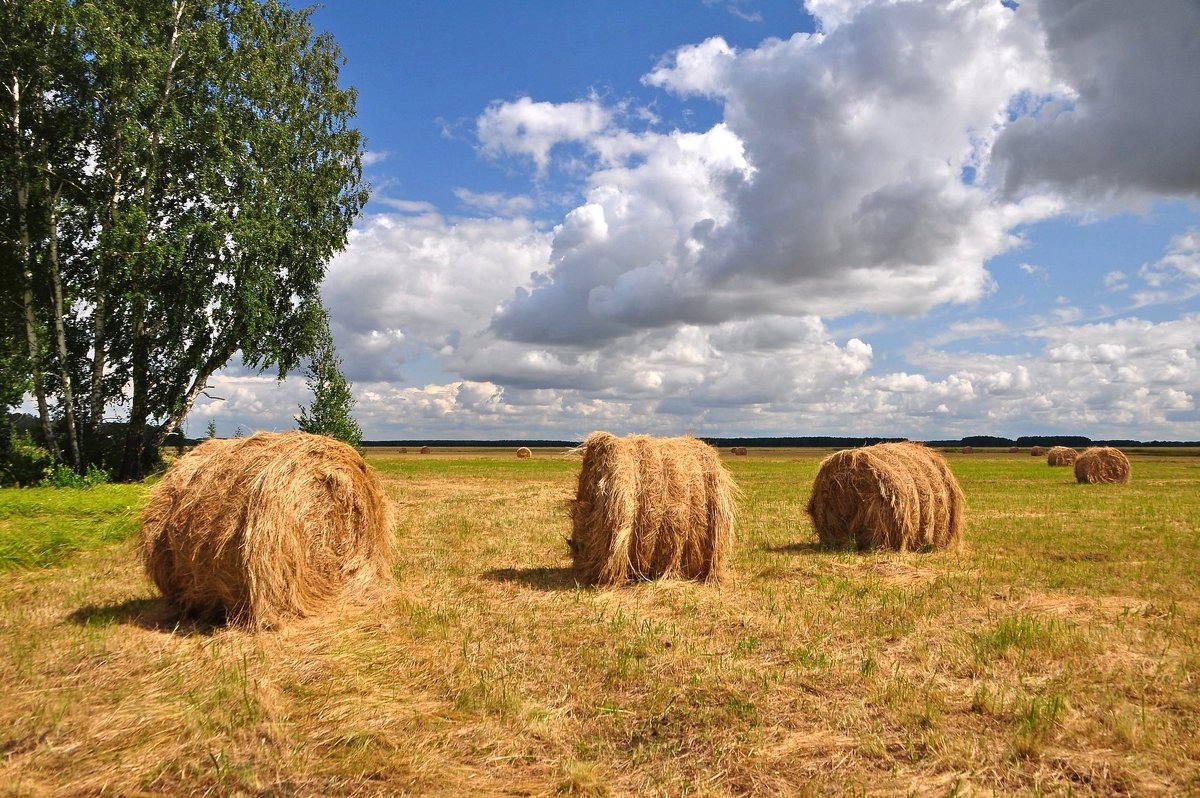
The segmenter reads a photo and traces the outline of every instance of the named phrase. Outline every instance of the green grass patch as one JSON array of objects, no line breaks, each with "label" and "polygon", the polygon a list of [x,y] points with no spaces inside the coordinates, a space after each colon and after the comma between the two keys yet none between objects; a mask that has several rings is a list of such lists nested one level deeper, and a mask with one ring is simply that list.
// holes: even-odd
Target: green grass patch
[{"label": "green grass patch", "polygon": [[49,567],[59,564],[75,553],[129,539],[139,528],[138,516],[144,500],[145,488],[139,485],[99,485],[87,489],[55,488],[0,489],[0,570]]}]

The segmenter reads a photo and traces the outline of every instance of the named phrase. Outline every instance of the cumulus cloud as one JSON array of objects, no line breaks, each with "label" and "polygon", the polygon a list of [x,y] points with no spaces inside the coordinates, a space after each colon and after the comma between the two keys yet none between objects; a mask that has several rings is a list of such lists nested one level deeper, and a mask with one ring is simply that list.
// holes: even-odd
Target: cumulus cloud
[{"label": "cumulus cloud", "polygon": [[1009,194],[1049,187],[1086,198],[1101,199],[1114,195],[1195,196],[1200,193],[1200,94],[1193,89],[1200,71],[1200,6],[1192,0],[1157,0],[1153,3],[1130,3],[1123,0],[1040,0],[1020,6],[1037,14],[1058,88],[1050,92],[1037,113],[1014,120],[998,137],[993,151]]},{"label": "cumulus cloud", "polygon": [[402,379],[401,364],[421,351],[454,352],[463,342],[479,339],[499,303],[546,261],[549,253],[549,238],[526,220],[497,218],[449,220],[435,213],[414,217],[380,214],[369,217],[351,232],[348,248],[333,260],[322,292],[334,323],[335,338],[352,380]]},{"label": "cumulus cloud", "polygon": [[606,128],[611,123],[611,112],[595,99],[580,102],[556,103],[535,101],[528,97],[522,97],[514,102],[495,102],[477,119],[476,133],[482,152],[492,156],[505,154],[529,157],[536,166],[539,173],[544,173],[549,165],[552,148],[560,144],[585,141]]},{"label": "cumulus cloud", "polygon": [[[705,132],[634,136],[636,159],[597,170],[587,180],[586,201],[557,227],[552,261],[529,290],[517,293],[497,319],[496,332],[513,340],[548,343],[608,339],[643,329],[681,323],[717,323],[756,314],[837,315],[863,310],[914,315],[941,303],[975,301],[992,289],[985,261],[1017,243],[1013,227],[1057,211],[1055,201],[1036,197],[1000,203],[985,186],[963,181],[963,168],[980,169],[1013,96],[1047,79],[1039,69],[1040,40],[1029,19],[996,3],[871,3],[823,35],[800,34],[739,53],[718,38],[677,50],[643,79],[647,84],[681,94],[711,96],[724,104],[724,121]],[[615,159],[613,141],[631,141],[591,126],[589,146]]]}]

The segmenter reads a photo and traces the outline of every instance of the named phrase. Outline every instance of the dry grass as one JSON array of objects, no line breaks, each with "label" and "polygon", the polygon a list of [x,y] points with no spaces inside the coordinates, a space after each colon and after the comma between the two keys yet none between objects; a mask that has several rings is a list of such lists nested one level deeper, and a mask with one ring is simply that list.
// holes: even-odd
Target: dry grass
[{"label": "dry grass", "polygon": [[1057,467],[1070,466],[1074,463],[1079,453],[1073,448],[1061,446],[1054,446],[1049,449],[1047,453],[1047,461],[1048,465]]},{"label": "dry grass", "polygon": [[961,545],[965,498],[941,455],[919,444],[904,442],[881,444],[838,452],[822,461],[812,489],[807,509],[821,542],[832,547],[882,548],[900,551],[919,549],[941,549]]},{"label": "dry grass", "polygon": [[1078,482],[1093,484],[1099,483],[1116,484],[1124,484],[1129,482],[1131,475],[1131,467],[1128,458],[1118,449],[1111,447],[1092,447],[1081,453],[1074,463],[1074,474]]},{"label": "dry grass", "polygon": [[586,583],[612,587],[640,580],[664,578],[722,582],[734,543],[737,488],[713,447],[693,437],[661,438],[633,434],[622,439],[605,432],[594,432],[577,450],[582,459],[575,500],[571,503],[572,535],[569,544],[579,576]]},{"label": "dry grass", "polygon": [[380,590],[391,583],[394,551],[392,511],[375,474],[352,447],[327,437],[296,432],[255,434],[251,438],[207,441],[174,462],[150,493],[138,543],[144,567],[168,602],[184,613],[266,628],[322,612],[341,603],[379,597]]},{"label": "dry grass", "polygon": [[130,538],[108,539],[108,520],[123,505],[134,516],[145,499],[136,485],[73,493],[69,517],[53,491],[0,491],[0,536],[15,528],[28,537],[66,517],[73,531],[102,541],[49,562],[0,570],[0,793],[14,795],[911,795],[1185,795],[1200,787],[1200,539],[1200,458],[1131,454],[1139,479],[1097,503],[1094,492],[1039,461],[985,452],[947,458],[971,505],[970,548],[953,554],[841,553],[820,550],[803,509],[823,452],[762,450],[726,463],[745,492],[732,580],[722,587],[667,581],[612,591],[577,586],[563,539],[571,530],[563,511],[573,494],[580,462],[554,456],[518,462],[509,449],[422,458],[367,454],[399,508],[398,593],[387,605],[296,622],[275,633],[174,623],[139,570]]}]

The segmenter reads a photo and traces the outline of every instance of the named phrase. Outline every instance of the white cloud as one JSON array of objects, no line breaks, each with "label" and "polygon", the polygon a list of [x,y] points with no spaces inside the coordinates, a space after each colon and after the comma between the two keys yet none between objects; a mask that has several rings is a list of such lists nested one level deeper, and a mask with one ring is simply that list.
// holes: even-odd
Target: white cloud
[{"label": "white cloud", "polygon": [[[993,2],[877,4],[863,8],[826,35],[797,34],[787,41],[769,40],[754,50],[735,51],[719,38],[679,49],[643,80],[682,95],[703,94],[724,102],[724,122],[704,133],[624,136],[589,126],[589,148],[606,152],[609,165],[588,177],[585,205],[570,214],[557,231],[554,260],[528,293],[517,293],[498,320],[497,331],[515,340],[550,343],[595,340],[677,323],[713,323],[760,314],[837,315],[863,310],[915,315],[941,303],[976,301],[993,289],[984,263],[1017,242],[1012,228],[1058,211],[1055,201],[1034,197],[1018,203],[999,202],[985,186],[963,183],[962,167],[980,168],[1014,95],[1044,81],[1038,39],[1027,18]],[[581,224],[602,218],[604,234],[584,236]],[[622,165],[620,157],[635,152],[638,158]]]},{"label": "white cloud", "polygon": [[476,121],[476,133],[482,152],[491,156],[504,154],[525,156],[532,159],[540,175],[548,168],[552,149],[559,144],[585,141],[608,127],[611,121],[611,113],[596,99],[580,102],[555,103],[535,101],[528,97],[522,97],[515,101],[493,103]]}]

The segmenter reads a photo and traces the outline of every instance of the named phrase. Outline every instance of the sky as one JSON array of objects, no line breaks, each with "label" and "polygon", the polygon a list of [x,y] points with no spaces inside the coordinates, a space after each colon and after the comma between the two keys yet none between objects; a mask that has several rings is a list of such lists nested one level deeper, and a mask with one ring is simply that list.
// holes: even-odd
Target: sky
[{"label": "sky", "polygon": [[[340,83],[356,88],[371,198],[321,289],[365,439],[580,439],[593,430],[715,436],[872,435],[935,439],[974,435],[1074,434],[1095,438],[1200,439],[1200,47],[1200,4],[1193,0],[956,0],[662,0],[395,3],[390,0],[327,0],[312,17],[317,30],[331,33],[347,58]],[[299,373],[281,383],[233,363],[211,379],[212,391],[189,415],[188,434],[287,428],[310,395]]]}]

